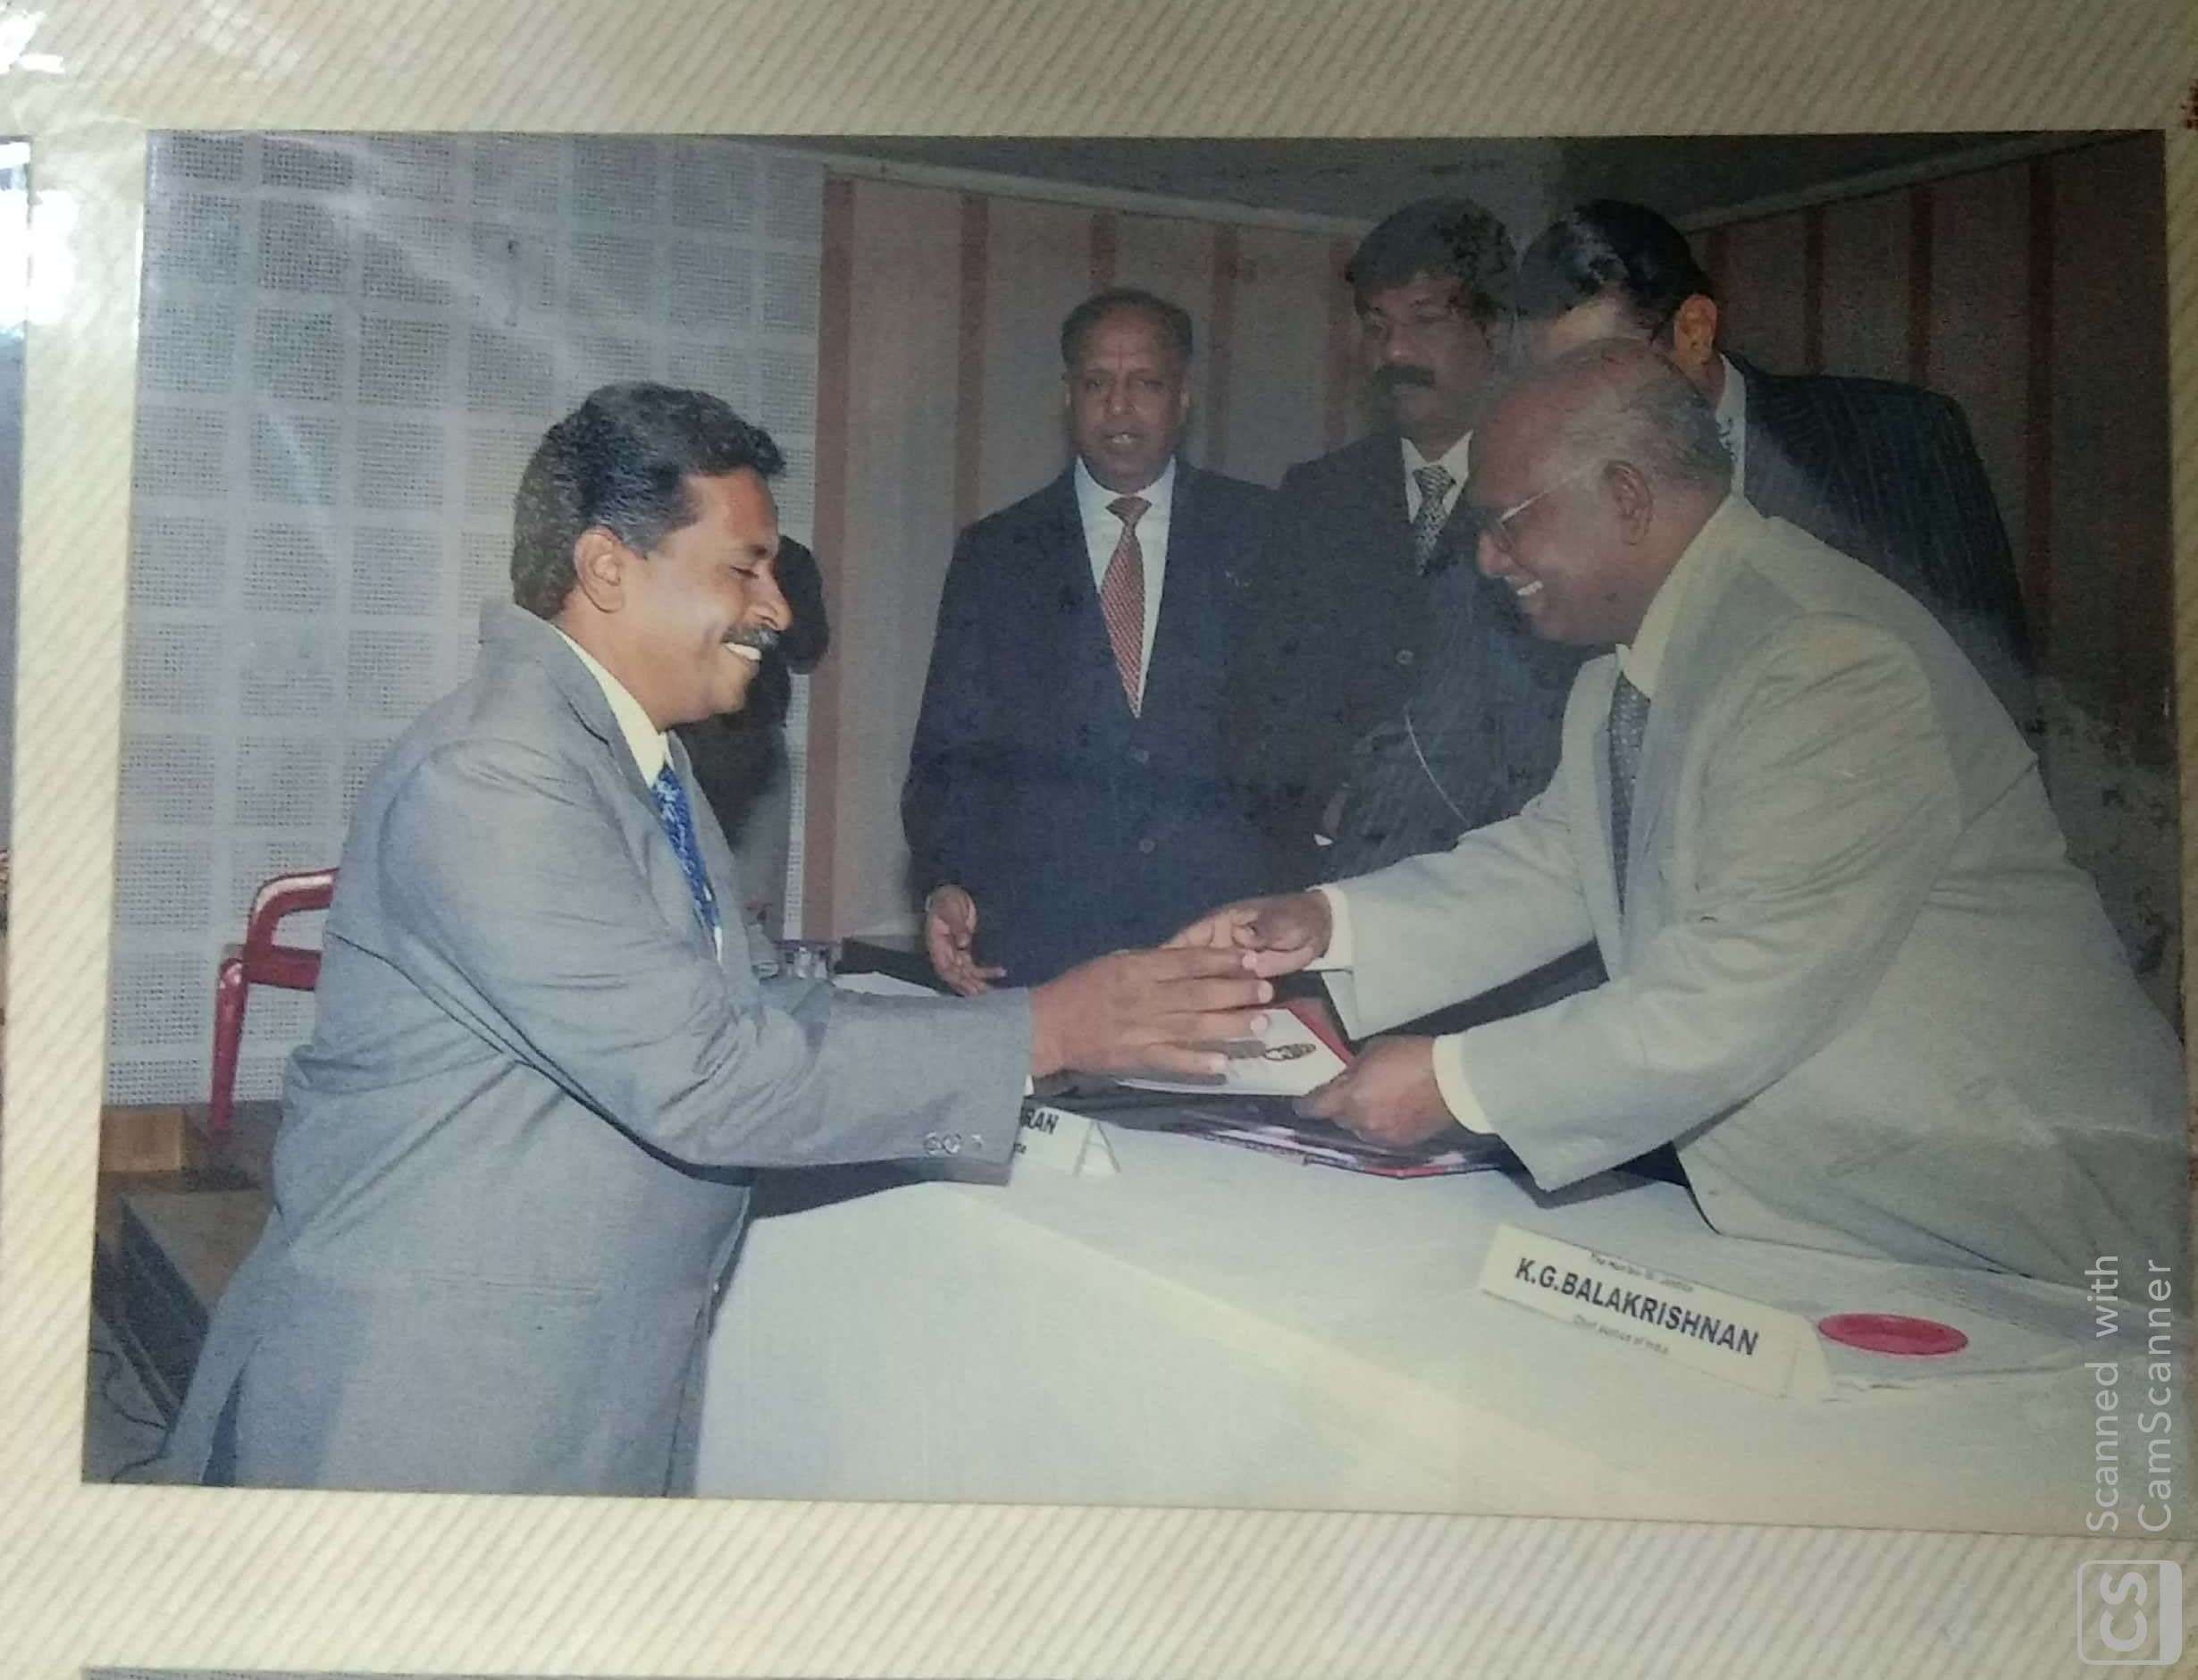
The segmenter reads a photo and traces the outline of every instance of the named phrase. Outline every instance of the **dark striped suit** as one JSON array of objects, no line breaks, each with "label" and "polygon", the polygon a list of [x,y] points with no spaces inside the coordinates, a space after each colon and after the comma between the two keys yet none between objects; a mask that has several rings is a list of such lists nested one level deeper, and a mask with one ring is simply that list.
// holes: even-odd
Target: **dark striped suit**
[{"label": "dark striped suit", "polygon": [[1766,374],[1735,357],[1747,392],[1746,495],[1760,512],[1791,522],[1829,545],[1871,566],[1933,610],[2026,733],[2037,724],[2027,631],[2014,563],[1996,503],[1959,405],[1938,392],[1892,382],[1825,375],[1783,376]]}]

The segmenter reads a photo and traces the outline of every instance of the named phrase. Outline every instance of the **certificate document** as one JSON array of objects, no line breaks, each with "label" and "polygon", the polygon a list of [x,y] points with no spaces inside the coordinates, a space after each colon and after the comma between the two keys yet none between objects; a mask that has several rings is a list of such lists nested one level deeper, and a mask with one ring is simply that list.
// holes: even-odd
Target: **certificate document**
[{"label": "certificate document", "polygon": [[1234,1048],[1222,1082],[1182,1083],[1137,1079],[1121,1080],[1125,1086],[1147,1090],[1213,1096],[1303,1096],[1343,1072],[1347,1063],[1341,1037],[1322,1016],[1323,1006],[1315,1000],[1294,1000],[1271,1008],[1266,1029],[1256,1042],[1248,1039]]}]

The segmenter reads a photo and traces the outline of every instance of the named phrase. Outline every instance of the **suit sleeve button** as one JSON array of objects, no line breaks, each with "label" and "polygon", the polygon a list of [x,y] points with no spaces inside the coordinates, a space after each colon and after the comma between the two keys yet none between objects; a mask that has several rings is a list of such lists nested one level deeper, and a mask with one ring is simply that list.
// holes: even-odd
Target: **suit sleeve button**
[{"label": "suit sleeve button", "polygon": [[1149,856],[1156,851],[1156,844],[1152,837],[1146,836],[1138,840],[1137,848],[1139,853]]},{"label": "suit sleeve button", "polygon": [[1397,651],[1395,657],[1397,666],[1409,668],[1414,661],[1415,656],[1414,650],[1407,648],[1403,648]]}]

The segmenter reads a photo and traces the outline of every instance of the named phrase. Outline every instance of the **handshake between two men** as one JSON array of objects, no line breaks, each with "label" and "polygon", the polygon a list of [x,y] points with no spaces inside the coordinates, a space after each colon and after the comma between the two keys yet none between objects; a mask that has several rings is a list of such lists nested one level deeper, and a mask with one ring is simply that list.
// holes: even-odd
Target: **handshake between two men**
[{"label": "handshake between two men", "polygon": [[[1068,1068],[1094,1072],[1130,1072],[1220,1078],[1227,1067],[1226,1041],[1262,1031],[1274,978],[1301,970],[1328,954],[1333,927],[1329,898],[1318,891],[1237,900],[1202,917],[1156,950],[1118,953],[1085,962],[1034,989],[1032,1066],[1039,1077]],[[1456,1123],[1438,1087],[1430,1037],[1397,1036],[1371,1044],[1345,1072],[1296,1102],[1299,1113],[1335,1123],[1369,1141],[1403,1147],[1420,1143]]]}]

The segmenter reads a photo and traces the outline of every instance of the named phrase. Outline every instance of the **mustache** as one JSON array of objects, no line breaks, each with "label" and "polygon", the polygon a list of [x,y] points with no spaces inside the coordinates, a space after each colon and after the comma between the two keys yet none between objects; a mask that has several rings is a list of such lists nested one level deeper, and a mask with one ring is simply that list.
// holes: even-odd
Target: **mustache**
[{"label": "mustache", "polygon": [[1374,373],[1372,382],[1376,394],[1388,399],[1406,387],[1433,388],[1436,382],[1433,369],[1415,365],[1384,365]]},{"label": "mustache", "polygon": [[737,630],[725,638],[726,644],[745,646],[759,652],[768,652],[778,645],[780,639],[779,632],[768,626],[759,626],[745,629]]}]

